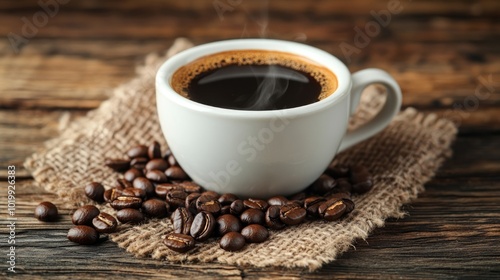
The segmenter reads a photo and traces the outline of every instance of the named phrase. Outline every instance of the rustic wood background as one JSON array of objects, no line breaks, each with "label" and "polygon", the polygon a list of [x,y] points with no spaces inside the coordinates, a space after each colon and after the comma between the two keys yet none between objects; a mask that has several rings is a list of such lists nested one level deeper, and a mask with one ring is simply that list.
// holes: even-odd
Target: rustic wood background
[{"label": "rustic wood background", "polygon": [[[30,37],[17,52],[7,37],[13,33],[23,36],[23,16],[32,23],[37,14],[44,11],[35,0],[0,1],[0,104],[1,256],[0,279],[11,275],[7,270],[7,165],[16,165],[16,274],[30,274],[29,278],[67,279],[112,277],[135,278],[195,277],[266,278],[473,278],[477,279],[500,278],[500,2],[496,0],[435,1],[431,0],[272,1],[226,0],[205,1],[117,0],[60,1],[57,12],[45,22],[43,16],[38,17],[38,30],[24,30]],[[168,264],[148,259],[134,258],[111,242],[95,247],[76,246],[65,239],[70,226],[69,209],[60,209],[63,216],[61,223],[42,224],[31,216],[35,205],[44,200],[56,201],[56,197],[37,186],[22,165],[25,158],[43,146],[43,142],[58,135],[61,126],[95,108],[109,96],[111,89],[134,75],[134,69],[149,52],[164,52],[178,35],[189,38],[198,44],[227,38],[268,37],[302,41],[325,50],[344,60],[352,71],[368,67],[379,67],[387,70],[398,80],[404,93],[404,107],[412,106],[424,111],[444,115],[461,124],[452,159],[448,160],[420,197],[405,208],[409,214],[406,218],[388,221],[385,227],[375,230],[365,242],[361,240],[348,252],[315,273],[302,270],[193,264]],[[388,10],[388,3],[399,3],[403,11],[391,16],[390,23],[348,60],[339,47],[342,42],[354,45],[355,27],[363,28],[373,18],[370,11]],[[217,13],[213,2],[226,8],[222,16]]]}]

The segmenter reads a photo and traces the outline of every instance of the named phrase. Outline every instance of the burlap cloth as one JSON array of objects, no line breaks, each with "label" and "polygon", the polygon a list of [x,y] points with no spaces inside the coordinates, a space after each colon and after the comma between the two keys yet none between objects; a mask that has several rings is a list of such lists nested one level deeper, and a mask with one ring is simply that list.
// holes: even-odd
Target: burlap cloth
[{"label": "burlap cloth", "polygon": [[[268,240],[260,244],[249,244],[244,251],[232,253],[220,249],[216,240],[197,244],[195,249],[185,254],[172,252],[162,244],[162,236],[171,231],[171,222],[167,219],[159,220],[155,219],[138,226],[123,225],[120,232],[111,235],[111,240],[134,255],[173,262],[215,262],[237,265],[303,267],[313,270],[333,260],[352,245],[356,239],[366,239],[373,228],[384,226],[384,220],[390,217],[401,218],[406,214],[400,209],[402,205],[416,198],[419,192],[424,190],[423,184],[432,177],[445,158],[451,155],[450,145],[456,135],[456,128],[450,121],[439,118],[432,114],[423,114],[410,107],[399,114],[383,132],[337,156],[335,162],[349,164],[363,164],[374,174],[374,189],[368,193],[354,198],[356,209],[345,219],[339,222],[312,221],[280,231],[272,231]],[[27,158],[25,165],[32,173],[36,181],[47,190],[58,194],[62,203],[68,202],[78,204],[90,203],[82,193],[82,186],[89,181],[99,181],[110,187],[118,175],[102,165],[105,158],[122,158],[128,148],[137,144],[148,144],[156,140],[166,147],[156,115],[154,80],[156,70],[165,59],[178,51],[191,47],[191,42],[179,38],[163,57],[153,54],[147,56],[144,66],[137,67],[137,77],[115,89],[111,98],[85,116],[70,123],[61,133],[59,137],[47,142],[45,149]],[[381,107],[385,96],[373,87],[366,90],[358,110],[350,125],[351,130],[368,119]],[[99,206],[107,211],[114,213],[108,206]]]}]

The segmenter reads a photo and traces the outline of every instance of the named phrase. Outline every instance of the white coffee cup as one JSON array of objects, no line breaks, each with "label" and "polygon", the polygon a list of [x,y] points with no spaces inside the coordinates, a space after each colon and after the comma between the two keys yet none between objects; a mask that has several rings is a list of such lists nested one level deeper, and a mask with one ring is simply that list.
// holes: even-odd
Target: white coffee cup
[{"label": "white coffee cup", "polygon": [[[385,71],[378,69],[367,69],[351,74],[341,61],[328,53],[313,47],[294,42],[266,39],[236,39],[205,44],[188,49],[173,56],[164,63],[157,72],[156,81],[157,110],[162,130],[169,146],[180,165],[193,180],[205,188],[220,193],[232,193],[244,197],[264,198],[276,195],[288,195],[299,192],[307,187],[322,174],[337,153],[376,134],[386,127],[399,110],[402,98],[400,88],[395,80]],[[287,109],[264,111],[234,110],[208,106],[188,99],[175,92],[170,83],[172,76],[177,69],[201,57],[216,53],[236,50],[271,50],[290,53],[307,58],[327,68],[337,76],[338,86],[334,93],[323,99],[308,105]],[[387,89],[388,96],[382,110],[370,121],[358,129],[346,134],[349,117],[358,105],[363,89],[373,83],[383,84]]]}]

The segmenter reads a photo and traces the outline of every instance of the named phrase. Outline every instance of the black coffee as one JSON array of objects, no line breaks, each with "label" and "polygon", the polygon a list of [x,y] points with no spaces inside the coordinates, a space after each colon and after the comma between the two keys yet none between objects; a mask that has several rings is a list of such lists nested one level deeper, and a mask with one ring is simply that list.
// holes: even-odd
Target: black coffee
[{"label": "black coffee", "polygon": [[270,110],[292,108],[310,104],[325,98],[335,90],[337,83],[335,75],[325,68],[307,59],[293,54],[271,51],[248,50],[225,52],[203,57],[177,70],[172,79],[171,84],[178,93],[196,102],[217,107],[242,110]]}]

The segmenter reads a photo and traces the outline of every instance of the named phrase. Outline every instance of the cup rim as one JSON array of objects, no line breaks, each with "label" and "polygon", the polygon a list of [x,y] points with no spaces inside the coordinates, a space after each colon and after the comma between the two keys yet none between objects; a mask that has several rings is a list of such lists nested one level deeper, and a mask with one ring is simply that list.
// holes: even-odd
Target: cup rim
[{"label": "cup rim", "polygon": [[[326,108],[344,98],[348,93],[352,84],[351,75],[344,63],[334,56],[320,49],[304,44],[290,41],[271,39],[231,39],[199,45],[188,49],[176,54],[165,61],[159,68],[156,74],[156,89],[157,95],[161,95],[183,107],[196,111],[215,115],[250,118],[263,118],[274,117],[278,114],[288,116],[293,116],[312,113]],[[291,108],[271,110],[263,110],[259,111],[253,110],[229,109],[212,106],[196,102],[180,95],[171,87],[171,80],[172,76],[180,67],[201,57],[226,51],[232,51],[235,50],[265,50],[285,52],[304,57],[314,61],[330,70],[337,77],[337,87],[334,92],[324,99],[305,105]]]}]

